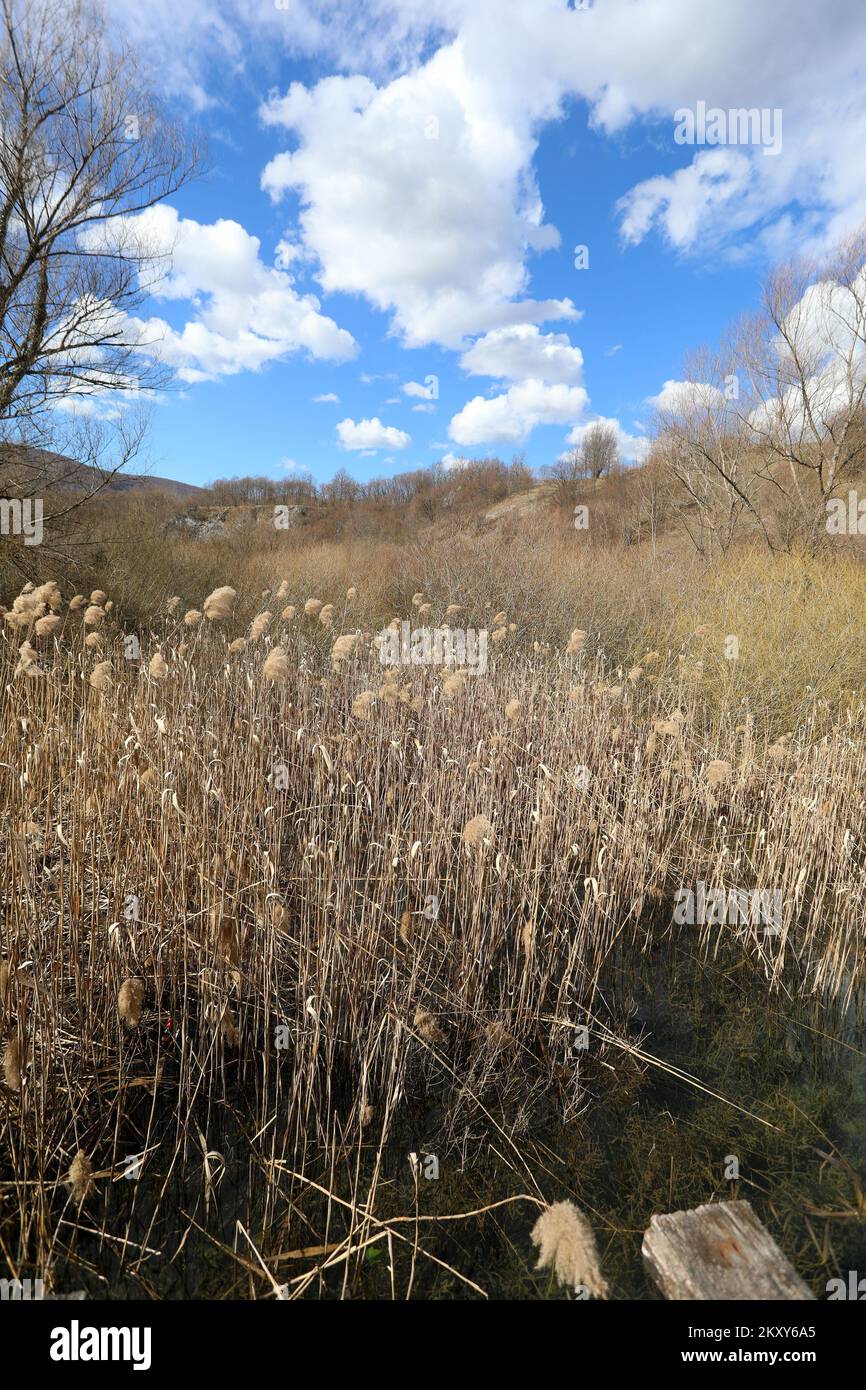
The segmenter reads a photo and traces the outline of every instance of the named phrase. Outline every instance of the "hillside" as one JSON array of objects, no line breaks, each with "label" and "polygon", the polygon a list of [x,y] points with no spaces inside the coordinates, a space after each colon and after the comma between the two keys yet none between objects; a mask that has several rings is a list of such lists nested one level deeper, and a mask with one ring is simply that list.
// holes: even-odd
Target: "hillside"
[{"label": "hillside", "polygon": [[64,455],[28,446],[5,444],[0,452],[0,471],[5,492],[11,492],[10,482],[14,479],[22,480],[23,486],[37,486],[47,491],[53,489],[85,493],[99,491],[116,495],[143,491],[168,493],[184,499],[205,495],[204,490],[196,486],[153,474],[120,472],[112,474]]}]

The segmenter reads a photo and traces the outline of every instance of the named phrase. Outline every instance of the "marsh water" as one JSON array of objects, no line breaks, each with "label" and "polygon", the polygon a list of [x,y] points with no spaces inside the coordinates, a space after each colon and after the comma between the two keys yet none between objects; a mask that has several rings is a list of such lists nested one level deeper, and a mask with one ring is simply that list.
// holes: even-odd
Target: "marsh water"
[{"label": "marsh water", "polygon": [[[463,1298],[545,1299],[570,1297],[535,1269],[530,1233],[539,1209],[530,1201],[502,1202],[519,1194],[578,1203],[596,1230],[603,1271],[614,1299],[659,1298],[641,1265],[641,1238],[653,1214],[725,1199],[746,1198],[818,1298],[826,1298],[828,1280],[866,1277],[866,1050],[862,1009],[770,992],[741,954],[704,961],[678,941],[613,963],[600,989],[600,1008],[636,1050],[591,1047],[581,1056],[582,1102],[566,1122],[555,1100],[542,1092],[519,1117],[507,1102],[468,1128],[443,1127],[443,1096],[433,1088],[407,1105],[379,1168],[375,1212],[380,1221],[399,1216],[412,1241],[374,1243],[359,1258],[318,1273],[301,1293],[316,1298]],[[288,1218],[274,1247],[274,1232],[256,1228],[239,1197],[255,1181],[242,1128],[227,1106],[220,1149],[226,1165],[204,1204],[201,1157],[190,1156],[176,1197],[162,1204],[158,1221],[149,1227],[147,1193],[138,1191],[131,1233],[155,1249],[134,1274],[93,1238],[79,1240],[76,1265],[62,1280],[97,1297],[225,1298],[274,1297],[271,1286],[249,1270],[256,1263],[236,1224],[241,1217],[259,1248],[290,1250],[313,1244],[317,1223],[330,1224],[332,1241],[345,1233],[313,1192],[296,1225]],[[128,1184],[115,1183],[105,1228],[118,1230],[131,1197]],[[273,1265],[278,1282],[295,1280],[322,1260],[294,1257]],[[492,1210],[459,1221],[406,1223],[407,1214],[429,1219],[487,1208]],[[167,1157],[173,1140],[167,1123],[162,1136]],[[413,1239],[436,1259],[413,1255]],[[410,1153],[436,1160],[412,1167]],[[178,1231],[189,1231],[179,1250]]]},{"label": "marsh water", "polygon": [[[769,992],[742,958],[705,962],[672,943],[665,950],[615,969],[603,990],[613,1017],[629,1015],[629,1032],[652,1063],[618,1052],[584,1060],[588,1108],[566,1125],[541,1105],[519,1149],[546,1200],[573,1199],[592,1220],[612,1298],[647,1299],[660,1297],[643,1269],[639,1247],[652,1215],[735,1198],[747,1199],[817,1298],[826,1298],[829,1279],[866,1276],[866,1051],[862,1012]],[[532,1269],[531,1208],[518,1205],[497,1210],[435,1248],[494,1297],[525,1298],[567,1297]],[[471,1210],[516,1191],[534,1191],[511,1170],[506,1178],[493,1144],[486,1154],[467,1154],[463,1168],[424,1185],[423,1211]],[[439,1278],[425,1296],[461,1297],[459,1281]]]}]

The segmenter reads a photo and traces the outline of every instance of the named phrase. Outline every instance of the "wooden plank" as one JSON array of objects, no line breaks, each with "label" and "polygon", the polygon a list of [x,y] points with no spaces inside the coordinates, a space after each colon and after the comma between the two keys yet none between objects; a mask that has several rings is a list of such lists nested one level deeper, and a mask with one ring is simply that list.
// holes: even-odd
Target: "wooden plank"
[{"label": "wooden plank", "polygon": [[815,1298],[756,1216],[747,1200],[703,1205],[695,1209],[654,1216],[644,1237],[642,1251],[645,1267],[667,1300],[757,1300],[764,1301],[811,1300]]}]

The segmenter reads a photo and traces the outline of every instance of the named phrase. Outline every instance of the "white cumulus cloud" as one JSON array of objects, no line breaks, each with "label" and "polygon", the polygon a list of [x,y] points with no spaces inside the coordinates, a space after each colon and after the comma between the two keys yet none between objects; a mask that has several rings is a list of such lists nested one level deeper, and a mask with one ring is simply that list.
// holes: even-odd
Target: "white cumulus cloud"
[{"label": "white cumulus cloud", "polygon": [[179,330],[160,317],[137,322],[143,341],[153,342],[159,357],[176,369],[181,380],[195,382],[262,368],[265,364],[303,350],[312,358],[340,361],[354,357],[358,348],[352,335],[321,312],[317,296],[298,293],[289,274],[263,262],[260,241],[237,222],[226,218],[207,225],[181,216],[165,203],[127,220],[131,232],[145,240],[154,253],[150,282],[155,299],[192,302],[193,314]]},{"label": "white cumulus cloud", "polygon": [[531,166],[535,146],[534,121],[541,112],[523,98],[513,106],[499,91],[460,40],[443,46],[425,64],[380,87],[364,76],[328,77],[310,88],[294,82],[283,97],[271,97],[262,110],[266,123],[293,136],[296,148],[276,154],[263,171],[262,186],[276,202],[291,192],[300,199],[299,234],[319,263],[319,280],[325,289],[365,295],[375,307],[392,314],[395,327],[408,347],[436,343],[458,349],[467,336],[512,323],[576,317],[570,298],[539,302],[528,295],[527,253],[557,246],[560,234],[546,222]]},{"label": "white cumulus cloud", "polygon": [[588,405],[588,395],[583,386],[549,385],[539,380],[529,380],[512,385],[505,393],[492,397],[475,396],[450,421],[449,437],[459,445],[476,445],[484,443],[523,443],[537,425],[576,423]]},{"label": "white cumulus cloud", "polygon": [[647,398],[647,403],[663,414],[676,415],[689,412],[693,410],[710,408],[724,401],[724,392],[710,383],[685,381],[668,379],[658,394]]},{"label": "white cumulus cloud", "polygon": [[409,341],[444,341],[522,320],[520,314],[500,315],[504,303],[522,302],[524,323],[544,321],[525,292],[527,255],[554,243],[556,232],[546,227],[532,171],[538,133],[576,97],[599,135],[613,136],[641,123],[652,130],[654,146],[673,145],[675,113],[701,99],[712,109],[780,109],[784,117],[782,151],[772,159],[748,145],[701,149],[675,174],[657,173],[623,194],[620,211],[625,238],[637,242],[656,226],[675,247],[703,249],[745,229],[770,247],[799,230],[832,240],[866,218],[866,104],[863,79],[866,9],[860,0],[833,0],[832,8],[806,0],[734,0],[701,8],[698,23],[694,0],[605,0],[585,9],[561,0],[405,0],[280,0],[280,4],[233,0],[113,0],[109,18],[151,61],[159,82],[200,109],[224,102],[220,76],[253,71],[256,60],[304,55],[344,73],[267,100],[266,118],[298,138],[296,147],[277,153],[265,172],[265,185],[275,197],[296,190],[304,204],[299,243],[321,261],[324,285],[363,293],[390,313]]},{"label": "white cumulus cloud", "polygon": [[407,447],[411,442],[411,435],[393,426],[386,426],[377,417],[355,421],[348,417],[337,425],[338,440],[345,450],[375,450],[386,448],[397,450]]},{"label": "white cumulus cloud", "polygon": [[478,340],[462,355],[460,365],[470,374],[517,381],[533,378],[552,384],[579,384],[583,376],[583,356],[580,348],[572,346],[566,334],[542,333],[535,324],[516,324],[492,330]]},{"label": "white cumulus cloud", "polygon": [[425,383],[421,383],[413,381],[408,382],[403,385],[402,389],[405,395],[423,400],[431,400],[436,398],[438,387],[438,383],[436,377],[432,377]]}]

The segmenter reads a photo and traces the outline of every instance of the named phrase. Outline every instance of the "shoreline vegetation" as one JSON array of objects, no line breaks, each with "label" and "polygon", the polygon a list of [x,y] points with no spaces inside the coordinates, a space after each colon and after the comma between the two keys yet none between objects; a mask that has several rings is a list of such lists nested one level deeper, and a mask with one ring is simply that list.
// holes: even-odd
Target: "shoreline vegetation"
[{"label": "shoreline vegetation", "polygon": [[[8,821],[4,836],[0,1234],[14,1276],[131,1297],[566,1297],[550,1270],[538,1270],[530,1233],[546,1209],[569,1199],[594,1231],[600,1265],[591,1278],[612,1297],[652,1297],[636,1253],[652,1211],[745,1195],[816,1294],[863,1259],[864,957],[861,905],[866,647],[859,567],[851,558],[736,554],[688,576],[647,554],[563,559],[563,543],[527,525],[505,547],[484,541],[445,557],[408,549],[386,566],[374,547],[294,549],[264,591],[256,585],[274,556],[245,557],[251,581],[162,599],[146,623],[125,621],[124,584],[74,596],[51,583],[26,587],[4,615],[0,655],[7,698],[0,759]],[[431,626],[456,623],[491,633],[487,671],[381,664],[377,633],[418,616]],[[708,913],[694,927],[674,920],[677,894],[702,884],[775,895],[780,923]]]}]

